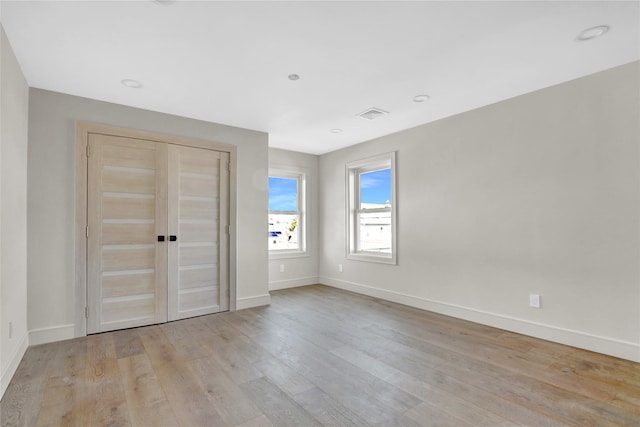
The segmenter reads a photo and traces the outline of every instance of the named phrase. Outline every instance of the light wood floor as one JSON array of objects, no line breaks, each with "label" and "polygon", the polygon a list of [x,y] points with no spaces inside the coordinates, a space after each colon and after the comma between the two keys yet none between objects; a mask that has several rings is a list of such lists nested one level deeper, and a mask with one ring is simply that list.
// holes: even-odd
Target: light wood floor
[{"label": "light wood floor", "polygon": [[592,353],[321,286],[312,286],[272,293],[272,306],[184,320],[162,325],[121,331],[32,347],[27,352],[0,405],[2,426],[64,425],[97,426],[151,425],[166,426],[384,426],[634,426],[640,426],[640,364]]}]

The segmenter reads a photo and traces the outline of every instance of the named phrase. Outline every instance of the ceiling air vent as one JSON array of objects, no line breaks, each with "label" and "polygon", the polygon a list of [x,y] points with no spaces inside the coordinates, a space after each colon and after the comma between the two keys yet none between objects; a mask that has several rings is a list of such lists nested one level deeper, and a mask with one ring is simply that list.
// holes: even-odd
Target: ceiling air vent
[{"label": "ceiling air vent", "polygon": [[369,120],[373,120],[383,116],[389,114],[389,112],[374,107],[369,109],[368,109],[358,115],[360,117]]}]

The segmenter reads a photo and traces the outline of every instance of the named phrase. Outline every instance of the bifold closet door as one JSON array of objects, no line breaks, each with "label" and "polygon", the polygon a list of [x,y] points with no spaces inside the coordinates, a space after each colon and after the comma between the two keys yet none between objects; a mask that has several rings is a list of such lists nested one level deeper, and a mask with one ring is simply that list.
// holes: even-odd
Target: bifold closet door
[{"label": "bifold closet door", "polygon": [[228,278],[228,223],[229,154],[221,152],[178,145],[168,145],[168,173],[169,177],[168,200],[169,213],[168,218],[170,238],[175,240],[169,242],[168,277],[168,318],[172,320],[225,311],[229,309]]},{"label": "bifold closet door", "polygon": [[167,242],[159,242],[157,236],[166,234],[167,226],[166,174],[167,156],[167,144],[90,133],[88,144],[88,192],[87,291],[89,315],[87,325],[87,333],[93,333],[163,322],[167,320]]}]

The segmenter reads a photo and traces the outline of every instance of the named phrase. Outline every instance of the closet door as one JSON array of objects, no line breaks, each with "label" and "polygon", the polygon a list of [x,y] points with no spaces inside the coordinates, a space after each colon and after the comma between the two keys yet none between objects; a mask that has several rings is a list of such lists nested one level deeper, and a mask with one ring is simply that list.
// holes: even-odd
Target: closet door
[{"label": "closet door", "polygon": [[88,312],[87,333],[93,333],[163,322],[167,320],[167,242],[159,242],[157,236],[166,235],[167,225],[166,180],[166,144],[106,135],[90,134],[88,149],[88,213],[87,272]]},{"label": "closet door", "polygon": [[168,309],[169,321],[228,310],[229,304],[228,285],[228,222],[229,154],[225,153],[186,146],[169,145],[168,151],[169,165],[168,169],[169,179],[168,201],[169,211],[169,235],[173,240],[169,242],[169,278]]}]

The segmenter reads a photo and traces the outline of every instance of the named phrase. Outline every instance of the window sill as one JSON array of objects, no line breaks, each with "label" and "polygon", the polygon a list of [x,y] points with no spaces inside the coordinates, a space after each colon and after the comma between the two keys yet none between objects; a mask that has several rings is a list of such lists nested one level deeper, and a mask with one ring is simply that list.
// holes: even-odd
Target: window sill
[{"label": "window sill", "polygon": [[277,259],[298,258],[309,257],[310,255],[308,251],[288,251],[284,250],[280,251],[271,250],[269,253],[269,259]]},{"label": "window sill", "polygon": [[397,265],[396,256],[381,256],[369,253],[347,253],[347,259],[361,261],[378,263],[394,265]]}]

